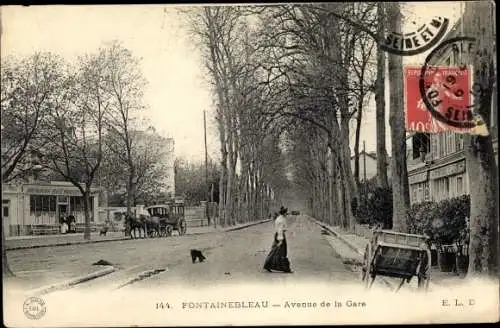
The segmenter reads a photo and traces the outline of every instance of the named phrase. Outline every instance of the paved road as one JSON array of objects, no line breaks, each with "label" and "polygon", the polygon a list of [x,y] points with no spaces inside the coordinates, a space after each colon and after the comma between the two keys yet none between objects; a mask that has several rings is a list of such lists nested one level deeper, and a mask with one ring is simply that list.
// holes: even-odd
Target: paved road
[{"label": "paved road", "polygon": [[[155,288],[159,286],[205,286],[219,284],[246,282],[306,281],[323,282],[352,281],[358,277],[345,267],[339,255],[335,253],[318,226],[304,217],[289,217],[289,227],[288,240],[289,254],[294,274],[269,273],[262,270],[263,262],[271,245],[273,234],[273,226],[270,222],[231,232],[153,239],[129,240],[83,245],[71,245],[52,248],[44,248],[9,251],[9,262],[14,272],[28,272],[39,271],[42,278],[36,280],[33,286],[42,284],[40,279],[52,282],[70,272],[80,272],[85,273],[97,267],[90,265],[101,259],[108,261],[117,268],[117,272],[80,285],[75,289],[113,289],[146,271],[151,270],[165,269],[165,271],[122,288]],[[191,264],[189,251],[192,247],[202,250],[207,259],[204,263]]]}]

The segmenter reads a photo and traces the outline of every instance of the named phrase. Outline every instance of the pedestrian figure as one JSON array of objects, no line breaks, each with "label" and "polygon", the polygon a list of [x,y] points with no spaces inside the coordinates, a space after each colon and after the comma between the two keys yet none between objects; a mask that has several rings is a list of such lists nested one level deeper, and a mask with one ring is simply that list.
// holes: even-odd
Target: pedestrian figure
[{"label": "pedestrian figure", "polygon": [[67,214],[65,213],[64,212],[60,218],[60,233],[62,234],[66,234],[68,230]]},{"label": "pedestrian figure", "polygon": [[287,222],[286,217],[287,213],[287,209],[282,206],[280,209],[279,214],[275,221],[275,228],[274,239],[273,243],[272,248],[265,261],[264,265],[264,269],[270,272],[275,271],[279,271],[289,273],[291,273],[290,264],[289,260],[287,256],[287,243],[285,233],[287,229]]},{"label": "pedestrian figure", "polygon": [[68,218],[69,224],[68,222],[69,227],[69,231],[68,232],[72,233],[76,233],[76,219],[72,212],[71,212]]}]

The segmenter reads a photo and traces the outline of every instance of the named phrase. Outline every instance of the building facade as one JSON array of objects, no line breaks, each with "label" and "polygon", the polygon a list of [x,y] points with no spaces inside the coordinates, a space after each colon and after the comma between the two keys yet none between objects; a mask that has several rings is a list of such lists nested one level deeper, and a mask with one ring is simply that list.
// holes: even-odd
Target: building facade
[{"label": "building facade", "polygon": [[[464,134],[447,131],[440,133],[416,133],[410,138],[408,158],[408,171],[410,190],[410,199],[412,204],[424,201],[438,201],[462,195],[469,194],[469,178],[467,174],[467,167],[465,157]],[[474,4],[466,4],[465,12],[448,34],[447,39],[465,35],[479,14],[476,10]],[[491,112],[491,119],[489,123],[489,132],[492,137],[495,159],[497,160],[498,149],[497,97],[496,85],[493,90]],[[455,51],[450,50],[442,54],[437,61],[429,64],[438,66],[442,65],[449,66],[459,65],[460,48]],[[487,17],[483,17],[486,22],[494,21],[494,10],[491,14],[492,21]]]},{"label": "building facade", "polygon": [[[77,225],[85,223],[84,200],[79,189],[68,182],[42,182],[22,184],[6,184],[2,186],[2,205],[3,227],[6,236],[31,235],[37,226],[51,226],[56,229],[59,225],[59,220],[64,214],[68,215],[73,214],[75,217]],[[91,222],[98,223],[99,219],[98,213],[99,193],[97,188],[91,188]]]}]

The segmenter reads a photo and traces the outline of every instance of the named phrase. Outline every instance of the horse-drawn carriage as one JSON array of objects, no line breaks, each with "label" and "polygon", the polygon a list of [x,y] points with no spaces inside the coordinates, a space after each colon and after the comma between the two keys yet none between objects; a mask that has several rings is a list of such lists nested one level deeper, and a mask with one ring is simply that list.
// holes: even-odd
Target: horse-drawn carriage
[{"label": "horse-drawn carriage", "polygon": [[172,236],[173,231],[177,231],[179,235],[184,235],[187,231],[187,225],[186,221],[184,217],[184,204],[179,202],[171,202],[164,205],[157,205],[151,206],[146,209],[150,215],[154,218],[158,218],[161,223],[162,231],[165,236]]},{"label": "horse-drawn carriage", "polygon": [[184,215],[184,203],[180,199],[175,201],[171,201],[161,205],[156,205],[150,206],[142,210],[136,210],[136,214],[126,218],[131,238],[135,238],[138,233],[144,237],[164,237],[172,235],[173,231],[177,231],[179,235],[184,235],[187,231],[187,224]]},{"label": "horse-drawn carriage", "polygon": [[370,288],[374,281],[377,275],[385,276],[395,278],[401,278],[401,282],[395,291],[397,292],[406,281],[408,284],[415,275],[418,279],[418,288],[427,290],[429,285],[430,278],[431,258],[431,253],[429,245],[429,237],[421,235],[401,233],[387,230],[374,229],[371,240],[366,247],[363,260],[362,279],[366,287]]}]

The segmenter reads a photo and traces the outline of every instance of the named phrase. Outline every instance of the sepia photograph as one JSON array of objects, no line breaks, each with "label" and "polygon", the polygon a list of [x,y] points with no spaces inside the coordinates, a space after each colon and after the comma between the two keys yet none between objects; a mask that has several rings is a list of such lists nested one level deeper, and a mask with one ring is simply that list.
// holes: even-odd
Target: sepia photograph
[{"label": "sepia photograph", "polygon": [[449,323],[492,323],[500,321],[500,234],[499,213],[496,16],[494,1],[389,2],[338,2],[88,5],[4,5],[0,6],[2,254],[3,324],[8,327],[75,327],[408,324]]}]

